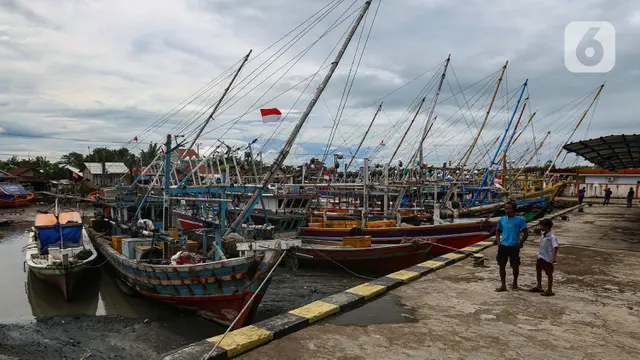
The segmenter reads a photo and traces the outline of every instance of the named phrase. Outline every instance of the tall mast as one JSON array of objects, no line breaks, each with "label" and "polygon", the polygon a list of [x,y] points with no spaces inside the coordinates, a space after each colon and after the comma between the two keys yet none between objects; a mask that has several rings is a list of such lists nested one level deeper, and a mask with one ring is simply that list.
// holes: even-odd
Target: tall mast
[{"label": "tall mast", "polygon": [[433,102],[428,115],[427,120],[425,124],[423,134],[421,137],[419,148],[419,179],[418,184],[417,191],[419,202],[421,209],[423,208],[422,188],[423,184],[423,171],[422,167],[424,162],[423,146],[428,132],[431,127],[431,120],[436,106],[438,101],[442,86],[446,76],[446,72],[449,64],[451,55],[449,54],[448,58],[446,59],[444,67],[438,87],[434,96]]},{"label": "tall mast", "polygon": [[198,131],[198,132],[180,159],[186,155],[193,147],[196,142],[221,105],[223,101],[239,74],[242,69],[248,60],[252,50],[250,50],[244,58],[242,62],[237,70],[233,76],[230,82],[223,92],[221,96],[208,117]]},{"label": "tall mast", "polygon": [[[545,136],[535,150],[530,156],[529,158],[521,168],[519,172],[514,176],[512,181],[511,184],[513,184],[529,164],[537,154],[542,147],[544,143],[548,137],[551,133],[551,131],[547,132]],[[510,185],[505,189],[509,190],[511,186]],[[506,182],[503,182],[504,185],[507,185]]]},{"label": "tall mast", "polygon": [[513,146],[517,141],[528,126],[530,124],[537,113],[537,110],[530,115],[530,116],[527,122],[524,127],[518,134],[513,141],[511,145]]},{"label": "tall mast", "polygon": [[346,176],[346,174],[348,169],[357,155],[370,130],[377,116],[381,110],[382,108],[382,102],[377,109],[372,120],[369,125],[364,135],[357,148],[347,166],[346,166],[344,171]]},{"label": "tall mast", "polygon": [[580,118],[578,122],[573,130],[567,139],[560,148],[554,159],[545,173],[545,176],[547,176],[561,154],[565,145],[568,143],[580,125],[599,96],[604,87],[606,82],[599,87],[599,88],[591,102]]},{"label": "tall mast", "polygon": [[[520,94],[515,107],[501,140],[487,169],[480,184],[481,188],[485,186],[488,182],[490,172],[494,171],[494,173],[497,172],[497,169],[494,170],[494,166],[500,162],[497,161],[500,151],[505,140],[514,118],[516,114],[525,91],[528,83],[528,78],[522,86]],[[473,202],[475,203],[478,198],[479,192],[474,194]],[[484,196],[484,191],[481,191],[483,198]]]},{"label": "tall mast", "polygon": [[[524,99],[520,114],[509,139],[506,144],[504,149],[502,158],[498,161],[498,166],[506,159],[507,153],[513,142],[513,139],[516,133],[527,105],[529,98],[528,97]],[[497,170],[491,174],[491,179],[488,183],[490,184],[494,181],[497,174]],[[503,185],[506,186],[506,183],[503,175]],[[506,167],[503,166],[503,168],[506,172]],[[507,164],[502,164],[505,165]]]},{"label": "tall mast", "polygon": [[403,135],[398,145],[393,154],[390,158],[387,164],[391,164],[395,156],[399,150],[405,138],[413,124],[419,113],[425,101],[426,97],[423,97],[420,102],[418,108],[407,129]]},{"label": "tall mast", "polygon": [[317,89],[313,97],[302,114],[298,122],[295,126],[287,141],[272,165],[264,176],[260,187],[256,190],[243,209],[237,216],[225,233],[225,235],[235,231],[255,205],[256,202],[267,188],[268,184],[272,181],[277,170],[281,167],[288,155],[302,127],[306,121],[322,93],[329,82],[362,20],[370,7],[371,0],[367,0],[363,6],[354,23],[347,35],[341,47],[323,80]]},{"label": "tall mast", "polygon": [[[460,166],[460,170],[456,178],[456,182],[460,176],[460,175],[464,173],[464,169],[470,157],[487,122],[494,103],[499,90],[500,86],[508,65],[508,60],[502,68],[501,74],[499,78],[489,106],[484,118],[483,122],[478,131],[478,133],[474,139],[467,153]],[[453,192],[453,183],[448,189],[443,200],[443,205],[447,203]]]}]

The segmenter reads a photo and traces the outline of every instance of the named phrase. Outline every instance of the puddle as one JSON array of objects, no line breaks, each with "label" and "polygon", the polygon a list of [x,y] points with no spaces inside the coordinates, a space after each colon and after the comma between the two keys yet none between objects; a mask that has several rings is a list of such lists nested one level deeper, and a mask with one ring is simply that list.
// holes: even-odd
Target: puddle
[{"label": "puddle", "polygon": [[375,324],[392,324],[418,322],[414,316],[414,310],[401,304],[399,296],[392,294],[387,294],[382,297],[354,310],[347,312],[327,322],[336,325],[348,325],[365,326]]}]

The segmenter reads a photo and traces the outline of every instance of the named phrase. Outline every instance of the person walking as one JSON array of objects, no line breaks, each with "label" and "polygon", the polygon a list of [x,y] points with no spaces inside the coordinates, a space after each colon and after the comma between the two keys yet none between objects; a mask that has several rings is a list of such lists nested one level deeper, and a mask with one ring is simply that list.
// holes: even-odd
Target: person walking
[{"label": "person walking", "polygon": [[604,191],[604,201],[603,206],[608,206],[612,195],[612,191],[610,188],[606,188]]},{"label": "person walking", "polygon": [[518,290],[518,282],[520,259],[520,250],[528,237],[527,223],[523,217],[515,215],[516,207],[515,202],[507,202],[504,206],[505,216],[501,217],[498,223],[496,234],[496,242],[498,246],[497,260],[499,267],[499,271],[501,282],[501,286],[494,290],[497,292],[507,291],[506,282],[506,265],[508,261],[513,271],[513,279],[512,290]]},{"label": "person walking", "polygon": [[627,207],[631,208],[632,207],[632,203],[635,193],[633,189],[634,188],[630,188],[628,193],[627,194]]}]

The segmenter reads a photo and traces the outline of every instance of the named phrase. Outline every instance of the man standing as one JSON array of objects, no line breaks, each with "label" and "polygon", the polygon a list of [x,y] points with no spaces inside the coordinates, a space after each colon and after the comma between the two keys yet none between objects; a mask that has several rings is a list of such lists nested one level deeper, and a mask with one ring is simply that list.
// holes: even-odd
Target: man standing
[{"label": "man standing", "polygon": [[634,188],[630,188],[629,192],[627,194],[627,207],[631,208],[632,207],[632,203],[635,193],[633,189]]},{"label": "man standing", "polygon": [[610,188],[606,188],[604,191],[604,202],[603,206],[608,206],[612,195],[612,191]]},{"label": "man standing", "polygon": [[520,257],[520,250],[528,237],[528,231],[526,222],[523,217],[515,215],[516,205],[514,202],[507,202],[504,207],[505,215],[499,220],[496,232],[496,241],[498,245],[498,250],[497,259],[501,281],[501,286],[494,291],[499,292],[507,291],[506,282],[506,265],[508,261],[513,271],[513,280],[512,289],[517,291],[518,287],[517,279],[519,275]]},{"label": "man standing", "polygon": [[579,190],[578,197],[579,204],[582,205],[585,196],[586,190],[584,187]]}]

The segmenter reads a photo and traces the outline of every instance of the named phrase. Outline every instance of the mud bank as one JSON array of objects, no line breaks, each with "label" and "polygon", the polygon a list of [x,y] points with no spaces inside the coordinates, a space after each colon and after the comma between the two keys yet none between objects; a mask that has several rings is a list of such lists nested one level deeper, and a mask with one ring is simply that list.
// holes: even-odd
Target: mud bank
[{"label": "mud bank", "polygon": [[89,359],[151,359],[161,353],[200,339],[203,333],[216,334],[220,328],[203,319],[192,317],[182,317],[153,321],[115,316],[76,316],[72,317],[54,317],[42,319],[26,324],[0,324],[0,359],[80,359],[84,356]]}]

